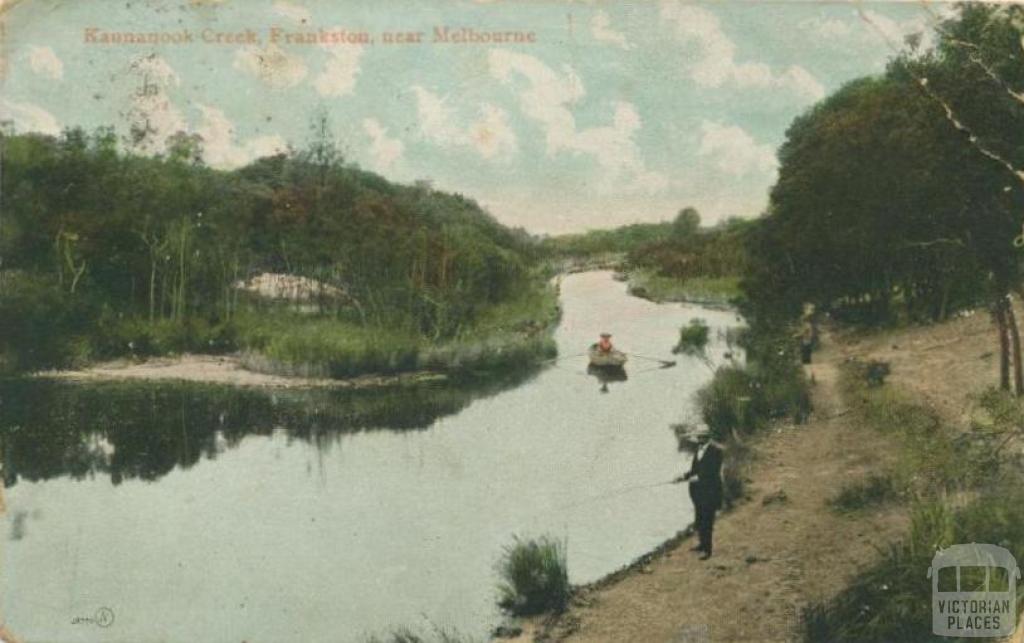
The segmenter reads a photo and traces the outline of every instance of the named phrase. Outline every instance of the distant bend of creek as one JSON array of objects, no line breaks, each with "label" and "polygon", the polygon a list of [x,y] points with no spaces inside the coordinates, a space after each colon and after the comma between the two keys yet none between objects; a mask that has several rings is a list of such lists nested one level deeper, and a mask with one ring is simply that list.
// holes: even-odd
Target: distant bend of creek
[{"label": "distant bend of creek", "polygon": [[[0,609],[10,629],[26,641],[184,642],[205,641],[359,641],[403,627],[429,632],[444,627],[482,639],[499,621],[496,563],[514,536],[550,535],[567,542],[570,582],[593,582],[655,547],[691,522],[692,512],[685,486],[662,484],[686,470],[689,457],[678,452],[670,425],[694,417],[693,395],[712,375],[700,360],[670,354],[681,326],[698,316],[711,326],[710,356],[721,362],[724,329],[740,324],[734,313],[681,304],[657,304],[630,296],[609,271],[566,275],[561,284],[562,319],[555,333],[561,359],[526,376],[468,386],[437,385],[382,391],[264,390],[163,383],[80,384],[31,379],[0,383],[0,434],[7,505],[0,562]],[[606,329],[624,352],[679,362],[672,368],[631,356],[625,381],[602,382],[587,372],[586,348]]]}]

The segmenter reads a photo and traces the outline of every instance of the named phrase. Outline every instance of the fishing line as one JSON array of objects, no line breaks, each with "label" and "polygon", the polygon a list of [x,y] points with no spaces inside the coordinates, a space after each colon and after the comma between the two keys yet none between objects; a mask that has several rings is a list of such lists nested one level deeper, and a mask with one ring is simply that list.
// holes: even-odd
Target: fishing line
[{"label": "fishing line", "polygon": [[676,484],[676,480],[674,480],[647,484],[633,485],[621,488],[611,492],[593,496],[569,503],[557,506],[543,512],[540,515],[553,512],[558,512],[577,507],[600,500],[604,500],[617,497],[633,491],[656,488],[664,485]]}]

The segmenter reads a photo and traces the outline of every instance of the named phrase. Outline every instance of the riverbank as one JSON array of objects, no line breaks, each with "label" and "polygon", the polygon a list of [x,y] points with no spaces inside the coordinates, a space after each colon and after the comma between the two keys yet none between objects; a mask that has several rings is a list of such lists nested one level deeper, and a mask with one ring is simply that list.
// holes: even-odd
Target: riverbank
[{"label": "riverbank", "polygon": [[184,354],[179,356],[147,359],[143,361],[115,360],[104,362],[80,369],[36,372],[33,377],[71,381],[117,381],[134,380],[157,381],[177,381],[250,387],[271,388],[325,388],[358,389],[411,385],[444,381],[448,378],[445,374],[429,371],[388,375],[367,375],[343,379],[279,376],[245,369],[243,357],[238,355],[206,355]]},{"label": "riverbank", "polygon": [[[830,603],[823,607],[820,601],[847,594],[867,582],[894,576],[880,552],[907,537],[916,505],[896,497],[876,499],[861,493],[871,481],[902,471],[922,479],[933,471],[935,462],[907,462],[921,447],[907,442],[915,436],[887,418],[892,430],[880,430],[876,406],[862,406],[859,390],[848,385],[851,360],[887,359],[893,372],[882,391],[893,390],[929,410],[931,400],[947,399],[934,407],[944,420],[961,420],[971,413],[978,395],[997,380],[988,319],[975,315],[942,325],[866,335],[849,331],[829,336],[807,370],[815,383],[812,389],[814,412],[806,425],[778,424],[750,441],[752,455],[744,501],[722,516],[716,527],[716,556],[704,563],[687,550],[688,539],[678,537],[630,568],[577,592],[567,613],[527,622],[521,640],[609,641],[614,640],[673,641],[688,633],[711,640],[801,640],[812,634],[807,615],[824,609],[841,627],[843,614]],[[838,497],[857,507],[844,511],[836,510]],[[911,577],[924,578],[927,563]],[[881,585],[873,591],[884,598],[887,590]],[[943,446],[951,442],[940,436]]]},{"label": "riverbank", "polygon": [[128,320],[105,332],[116,337],[103,342],[118,347],[115,358],[102,359],[103,352],[84,350],[71,367],[37,372],[33,376],[75,380],[173,380],[264,387],[312,387],[371,388],[434,381],[464,374],[525,368],[557,355],[552,336],[561,314],[556,289],[545,284],[505,302],[487,307],[477,315],[475,322],[450,339],[432,340],[416,333],[374,328],[335,318],[302,313],[284,307],[240,312],[226,329],[217,330],[215,339],[194,323],[172,327]]},{"label": "riverbank", "polygon": [[690,303],[721,310],[730,310],[734,308],[734,302],[741,294],[738,278],[732,277],[713,278],[709,277],[697,277],[684,280],[661,276],[650,270],[633,269],[626,272],[623,277],[627,281],[629,294],[659,303],[669,302]]}]

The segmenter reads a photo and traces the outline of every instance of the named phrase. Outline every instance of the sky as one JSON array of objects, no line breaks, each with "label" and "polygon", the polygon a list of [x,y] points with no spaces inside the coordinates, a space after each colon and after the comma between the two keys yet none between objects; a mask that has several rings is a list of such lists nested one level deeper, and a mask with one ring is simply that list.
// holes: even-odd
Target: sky
[{"label": "sky", "polygon": [[[26,0],[6,3],[0,119],[12,121],[16,130],[58,134],[62,128],[112,126],[122,135],[141,123],[152,133],[142,153],[160,153],[167,136],[179,131],[201,135],[208,165],[230,169],[291,146],[300,149],[311,141],[311,123],[325,114],[347,160],[398,182],[431,181],[435,188],[471,196],[504,223],[550,234],[669,219],[685,206],[697,207],[705,223],[761,214],[777,172],[776,151],[793,119],[849,80],[883,71],[887,59],[909,34],[927,34],[948,7],[934,3],[804,2],[582,2],[531,0],[151,0]],[[436,42],[435,29],[446,27],[453,33],[517,33],[513,41]],[[300,42],[320,30],[337,35],[339,42]],[[141,42],[111,42],[126,32]]]}]

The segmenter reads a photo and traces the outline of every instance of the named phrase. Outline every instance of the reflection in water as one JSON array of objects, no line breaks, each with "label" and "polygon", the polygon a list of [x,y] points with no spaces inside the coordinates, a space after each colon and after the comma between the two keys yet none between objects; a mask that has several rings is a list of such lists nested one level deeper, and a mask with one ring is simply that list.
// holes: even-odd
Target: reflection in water
[{"label": "reflection in water", "polygon": [[103,473],[116,485],[124,479],[156,480],[176,467],[188,468],[204,458],[211,459],[249,435],[270,435],[276,428],[287,427],[289,437],[305,440],[324,448],[345,434],[374,429],[408,430],[428,428],[437,418],[458,412],[476,398],[485,397],[526,381],[533,375],[527,372],[458,385],[434,384],[366,391],[315,389],[253,389],[185,383],[147,382],[86,384],[41,380],[0,380],[0,448],[3,455],[4,486],[11,487],[20,479],[37,481],[65,475],[77,479]]},{"label": "reflection in water", "polygon": [[[682,356],[675,368],[659,369],[658,358],[670,358],[681,326],[700,316],[716,331],[733,324],[732,315],[684,305],[659,305],[632,297],[607,272],[567,276],[562,285],[563,316],[555,337],[563,359],[538,372],[494,382],[375,391],[282,390],[273,392],[197,385],[139,384],[79,385],[41,381],[0,383],[0,435],[9,490],[0,592],[6,622],[26,640],[95,641],[97,630],[71,624],[71,619],[108,607],[116,616],[104,640],[138,643],[149,641],[360,641],[403,624],[426,631],[447,625],[481,639],[497,619],[495,561],[513,536],[551,535],[567,540],[570,582],[585,583],[605,575],[674,535],[692,516],[685,489],[668,483],[688,466],[668,425],[686,419],[693,394],[711,375],[699,360]],[[600,381],[587,372],[586,346],[608,328],[624,351],[656,360],[628,362],[624,381]],[[708,354],[719,355],[726,347],[715,332]]]},{"label": "reflection in water", "polygon": [[600,383],[600,390],[603,394],[609,392],[608,384],[615,382],[626,382],[628,378],[625,368],[617,366],[597,366],[590,363],[587,368],[587,373],[595,377]]}]

